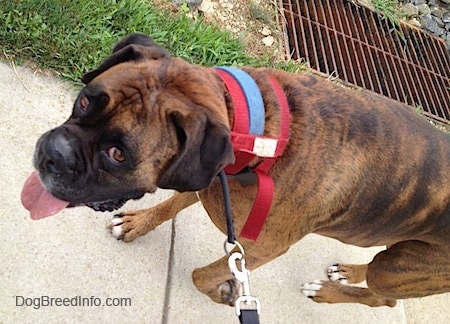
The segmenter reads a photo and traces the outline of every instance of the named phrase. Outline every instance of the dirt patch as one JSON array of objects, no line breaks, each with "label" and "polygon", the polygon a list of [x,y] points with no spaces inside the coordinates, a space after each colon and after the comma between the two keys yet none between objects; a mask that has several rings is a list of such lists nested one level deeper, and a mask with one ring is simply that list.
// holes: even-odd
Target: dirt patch
[{"label": "dirt patch", "polygon": [[282,46],[282,36],[281,27],[278,23],[277,14],[278,7],[275,1],[265,0],[257,0],[253,1],[243,0],[215,0],[203,0],[202,4],[199,8],[199,13],[204,17],[205,21],[213,23],[224,29],[228,30],[237,36],[241,36],[247,46],[248,53],[256,56],[267,55],[271,57],[277,58],[284,53]]},{"label": "dirt patch", "polygon": [[[242,37],[246,47],[246,52],[254,56],[267,56],[276,60],[280,60],[284,58],[284,53],[282,28],[278,21],[278,17],[277,12],[278,8],[276,0],[203,0],[200,6],[195,8],[191,14],[193,19],[203,19],[206,23],[214,25],[223,30],[228,30],[237,37]],[[160,0],[156,0],[152,3],[159,7],[169,8],[174,13],[178,12],[179,8],[171,2]]]}]

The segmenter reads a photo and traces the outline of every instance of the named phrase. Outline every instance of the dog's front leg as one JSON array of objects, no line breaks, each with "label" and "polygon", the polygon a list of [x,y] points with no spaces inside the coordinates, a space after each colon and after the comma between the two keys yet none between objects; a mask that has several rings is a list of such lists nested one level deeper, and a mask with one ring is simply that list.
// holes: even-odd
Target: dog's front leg
[{"label": "dog's front leg", "polygon": [[197,202],[199,198],[195,192],[185,192],[183,193],[176,193],[175,195],[161,203],[151,208],[137,211],[129,211],[121,213],[115,216],[108,227],[115,238],[120,239],[126,242],[131,242],[139,236],[143,236],[155,228],[162,223],[174,217],[182,210]]},{"label": "dog's front leg", "polygon": [[[233,305],[239,295],[240,285],[234,278],[228,266],[228,257],[225,256],[215,262],[205,267],[195,269],[192,275],[194,284],[199,291],[209,296],[213,300],[218,303]],[[256,257],[247,253],[245,255],[246,267],[251,270],[253,270],[266,263],[274,259],[288,250],[287,248],[277,253],[268,256],[266,251],[262,254],[265,257]],[[258,249],[252,249],[252,252],[256,252]]]}]

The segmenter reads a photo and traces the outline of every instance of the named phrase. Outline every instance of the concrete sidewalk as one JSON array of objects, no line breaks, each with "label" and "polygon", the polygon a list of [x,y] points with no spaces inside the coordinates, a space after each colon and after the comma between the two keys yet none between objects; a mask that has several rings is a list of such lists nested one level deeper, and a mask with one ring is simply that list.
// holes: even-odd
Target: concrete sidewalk
[{"label": "concrete sidewalk", "polygon": [[[67,209],[56,216],[36,221],[31,220],[19,201],[24,180],[32,170],[31,161],[35,143],[40,134],[62,123],[70,114],[75,93],[64,83],[55,78],[34,74],[32,70],[21,68],[14,69],[7,63],[0,63],[0,139],[3,153],[0,160],[2,216],[0,253],[1,257],[0,323],[185,323],[239,323],[232,308],[216,304],[197,291],[191,282],[191,272],[197,267],[206,265],[223,255],[222,245],[226,237],[216,229],[198,204],[180,213],[175,220],[165,223],[147,235],[129,244],[114,239],[106,229],[113,213],[96,213],[85,207]],[[339,305],[317,304],[301,295],[300,288],[302,283],[326,278],[325,267],[335,262],[369,262],[379,248],[364,249],[351,247],[330,239],[310,235],[296,245],[285,255],[252,273],[251,278],[252,292],[261,299],[262,307],[261,323],[450,323],[450,294],[400,302],[395,308],[382,307],[372,308],[361,305],[343,304]],[[126,204],[125,209],[145,208],[166,199],[172,192],[162,190],[139,201]],[[90,303],[120,302],[109,298],[127,298],[121,302],[131,301],[131,305],[111,306],[76,306],[77,298],[89,299]],[[38,300],[46,302],[47,298],[69,298],[74,306],[38,306]],[[17,306],[26,303],[31,306]]]}]

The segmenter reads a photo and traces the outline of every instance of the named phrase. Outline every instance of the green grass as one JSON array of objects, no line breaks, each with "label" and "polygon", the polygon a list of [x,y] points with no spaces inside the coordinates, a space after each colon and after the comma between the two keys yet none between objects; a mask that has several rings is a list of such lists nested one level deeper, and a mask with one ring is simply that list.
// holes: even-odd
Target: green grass
[{"label": "green grass", "polygon": [[392,26],[391,32],[394,31],[404,43],[406,43],[406,39],[401,30],[400,25],[400,19],[405,16],[403,14],[399,8],[399,4],[397,0],[372,0],[372,4],[378,13],[380,13],[383,18],[388,20]]},{"label": "green grass", "polygon": [[423,108],[420,104],[416,104],[415,107],[416,113],[421,116],[424,116],[424,112]]},{"label": "green grass", "polygon": [[[241,39],[234,38],[231,34],[204,23],[200,20],[194,21],[186,15],[186,8],[175,16],[154,7],[151,1],[141,0],[116,1],[112,0],[21,0],[0,0],[0,51],[17,62],[31,61],[41,67],[53,70],[68,79],[78,82],[85,72],[94,68],[109,54],[115,43],[125,35],[134,32],[143,32],[153,37],[156,42],[166,47],[173,55],[181,57],[193,63],[210,66],[223,65],[277,66],[270,57],[255,58],[245,53],[245,46]],[[283,64],[282,68],[294,70],[299,68],[292,64]]]}]

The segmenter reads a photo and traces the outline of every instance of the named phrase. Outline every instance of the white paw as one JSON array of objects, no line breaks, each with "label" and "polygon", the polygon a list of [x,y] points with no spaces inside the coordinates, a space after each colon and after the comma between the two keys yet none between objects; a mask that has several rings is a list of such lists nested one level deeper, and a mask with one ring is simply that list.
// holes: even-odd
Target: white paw
[{"label": "white paw", "polygon": [[322,280],[316,280],[311,283],[305,283],[301,288],[302,292],[306,297],[311,298],[315,296],[316,296],[317,292],[322,288],[323,282]]},{"label": "white paw", "polygon": [[123,235],[123,233],[122,226],[123,222],[122,218],[114,217],[116,218],[113,218],[109,227],[111,231],[111,234],[117,239],[121,239]]},{"label": "white paw", "polygon": [[342,284],[348,284],[348,278],[344,276],[340,270],[339,265],[335,264],[331,266],[329,266],[327,272],[328,278],[332,281],[338,282]]}]

